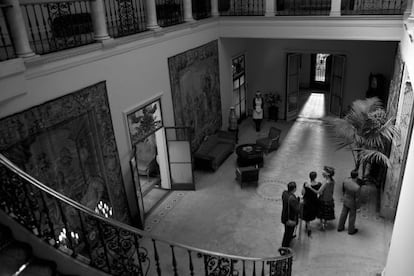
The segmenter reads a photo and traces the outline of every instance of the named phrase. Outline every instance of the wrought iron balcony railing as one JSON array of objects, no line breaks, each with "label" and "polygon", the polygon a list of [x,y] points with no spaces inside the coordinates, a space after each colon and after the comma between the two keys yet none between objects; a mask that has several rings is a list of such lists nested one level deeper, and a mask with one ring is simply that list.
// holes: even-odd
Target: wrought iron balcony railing
[{"label": "wrought iron balcony railing", "polygon": [[331,0],[277,0],[277,15],[288,16],[297,16],[318,15],[329,15],[331,7]]},{"label": "wrought iron balcony railing", "polygon": [[265,12],[265,0],[223,0],[218,2],[219,4],[219,11],[221,16],[263,16]]},{"label": "wrought iron balcony railing", "polygon": [[[93,23],[97,24],[92,11],[90,0],[15,0],[20,2],[20,6],[13,7],[21,10],[25,24],[28,39],[33,52],[40,55],[94,43],[96,40]],[[104,9],[98,13],[104,13],[103,25],[98,28],[107,30],[109,36],[115,38],[147,31],[148,25],[153,26],[157,21],[159,26],[164,27],[180,24],[185,22],[184,14],[192,13],[195,20],[211,17],[214,8],[211,4],[211,0],[192,0],[192,11],[185,11],[184,0],[155,0],[155,9],[152,15],[158,19],[154,22],[149,22],[148,8],[145,0],[98,0],[103,2]],[[341,0],[341,9],[332,14],[353,15],[402,15],[407,8],[407,0]],[[274,3],[276,16],[313,16],[330,15],[333,0],[278,0]],[[266,8],[270,0],[218,0],[218,9],[220,16],[264,16]],[[9,26],[15,26],[10,23],[4,11],[10,6],[2,4],[0,15],[0,61],[10,59],[21,55],[16,52],[16,48]],[[97,34],[98,38],[103,34]],[[20,38],[15,41],[22,41]]]},{"label": "wrought iron balcony railing", "polygon": [[124,0],[120,1],[116,0],[104,0],[105,8],[106,21],[109,35],[114,38],[125,36],[138,33],[143,32],[147,30],[146,25],[146,16],[145,5],[144,0]]},{"label": "wrought iron balcony railing", "polygon": [[112,275],[244,275],[265,275],[274,276],[291,275],[292,267],[292,251],[288,248],[279,248],[280,256],[265,258],[244,257],[225,254],[201,249],[166,240],[117,221],[110,218],[112,210],[104,204],[98,204],[95,212],[68,198],[36,180],[16,166],[0,153],[0,209],[29,230],[40,239],[59,250],[93,267]]},{"label": "wrought iron balcony railing", "polygon": [[4,16],[2,6],[0,6],[0,62],[5,60],[12,59],[16,57],[15,49],[13,43],[13,42],[10,36],[9,25],[7,21]]},{"label": "wrought iron balcony railing", "polygon": [[380,0],[382,1],[374,0],[342,0],[341,5],[341,14],[344,15],[398,15],[403,14],[407,6],[407,0]]}]

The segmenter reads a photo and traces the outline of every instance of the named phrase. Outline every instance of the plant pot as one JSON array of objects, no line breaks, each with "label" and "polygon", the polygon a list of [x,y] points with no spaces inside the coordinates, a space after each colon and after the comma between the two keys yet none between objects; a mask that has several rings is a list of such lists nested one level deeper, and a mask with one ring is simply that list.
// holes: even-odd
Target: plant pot
[{"label": "plant pot", "polygon": [[271,106],[268,108],[269,120],[272,120],[277,121],[278,119],[278,114],[279,108],[276,106]]}]

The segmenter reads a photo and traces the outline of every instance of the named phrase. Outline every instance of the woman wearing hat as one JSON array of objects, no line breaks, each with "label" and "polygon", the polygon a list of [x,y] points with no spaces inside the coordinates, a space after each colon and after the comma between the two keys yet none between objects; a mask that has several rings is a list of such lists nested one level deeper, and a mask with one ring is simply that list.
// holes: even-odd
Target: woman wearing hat
[{"label": "woman wearing hat", "polygon": [[260,91],[257,91],[255,96],[253,100],[253,119],[255,123],[256,127],[256,132],[259,132],[262,119],[263,119],[263,111],[264,101],[261,95]]},{"label": "woman wearing hat", "polygon": [[322,185],[318,191],[320,204],[319,208],[318,217],[321,222],[321,230],[324,231],[327,225],[327,221],[335,219],[334,206],[333,192],[334,192],[335,181],[333,177],[335,173],[334,167],[324,166],[322,175],[325,179],[325,181]]}]

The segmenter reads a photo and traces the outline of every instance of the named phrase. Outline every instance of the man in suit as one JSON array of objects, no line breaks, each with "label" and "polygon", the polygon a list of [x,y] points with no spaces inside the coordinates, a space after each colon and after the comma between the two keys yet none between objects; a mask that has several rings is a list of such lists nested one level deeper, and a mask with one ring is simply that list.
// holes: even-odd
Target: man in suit
[{"label": "man in suit", "polygon": [[300,207],[299,202],[297,198],[294,194],[296,190],[296,182],[289,182],[287,186],[288,190],[282,193],[282,202],[283,204],[281,218],[281,222],[284,224],[285,228],[282,244],[282,247],[289,247],[290,243],[293,238],[293,235],[296,225],[288,225],[288,220],[293,220],[297,224]]},{"label": "man in suit", "polygon": [[348,230],[348,234],[353,235],[359,231],[355,228],[356,214],[360,204],[360,186],[358,183],[358,171],[354,169],[351,173],[351,177],[346,179],[343,183],[343,206],[339,221],[337,230],[340,232],[344,230],[345,223],[349,213]]}]

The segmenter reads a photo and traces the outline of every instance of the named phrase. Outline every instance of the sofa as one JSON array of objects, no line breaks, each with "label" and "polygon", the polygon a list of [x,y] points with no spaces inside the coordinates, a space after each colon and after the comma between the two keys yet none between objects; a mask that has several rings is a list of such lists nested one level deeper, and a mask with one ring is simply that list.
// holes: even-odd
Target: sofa
[{"label": "sofa", "polygon": [[219,131],[214,134],[209,136],[206,136],[200,146],[194,154],[194,163],[196,169],[209,169],[214,171],[218,169],[220,165],[224,162],[231,153],[233,153],[236,142],[236,137],[235,133],[223,131]]}]

